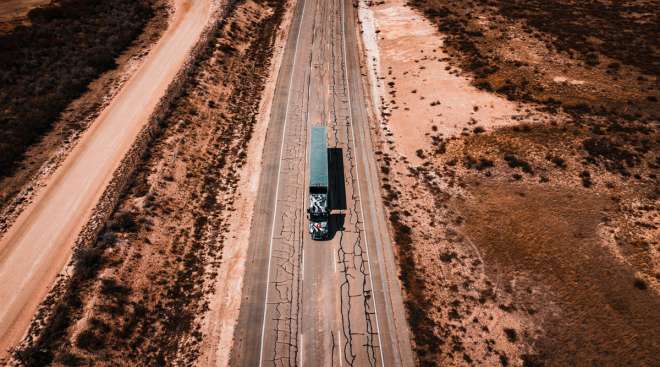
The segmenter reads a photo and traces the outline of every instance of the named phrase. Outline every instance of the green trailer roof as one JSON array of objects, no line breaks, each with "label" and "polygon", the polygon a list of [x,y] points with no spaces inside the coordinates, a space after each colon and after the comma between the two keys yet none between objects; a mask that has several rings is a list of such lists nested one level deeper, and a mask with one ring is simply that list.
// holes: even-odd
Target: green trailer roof
[{"label": "green trailer roof", "polygon": [[328,187],[329,182],[328,177],[327,141],[327,134],[326,127],[312,127],[311,132],[310,166],[310,187]]}]

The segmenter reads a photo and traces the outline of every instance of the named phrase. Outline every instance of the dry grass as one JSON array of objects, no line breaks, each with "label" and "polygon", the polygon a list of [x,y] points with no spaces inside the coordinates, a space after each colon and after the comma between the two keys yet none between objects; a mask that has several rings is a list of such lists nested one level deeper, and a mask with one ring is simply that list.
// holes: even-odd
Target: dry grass
[{"label": "dry grass", "polygon": [[[600,237],[599,228],[604,218],[611,214],[613,207],[610,197],[584,189],[550,188],[537,185],[485,182],[481,180],[467,184],[472,198],[463,203],[461,212],[466,219],[463,231],[482,252],[485,259],[491,265],[489,277],[502,276],[505,282],[531,283],[548,290],[549,294],[543,296],[562,309],[561,316],[552,316],[538,322],[544,324],[544,336],[534,342],[539,355],[534,358],[547,365],[652,365],[659,350],[656,341],[660,333],[660,300],[654,292],[640,290],[635,285],[635,269],[611,256]],[[513,293],[515,305],[531,306],[530,310],[545,306],[538,302],[538,296],[516,286]]]}]

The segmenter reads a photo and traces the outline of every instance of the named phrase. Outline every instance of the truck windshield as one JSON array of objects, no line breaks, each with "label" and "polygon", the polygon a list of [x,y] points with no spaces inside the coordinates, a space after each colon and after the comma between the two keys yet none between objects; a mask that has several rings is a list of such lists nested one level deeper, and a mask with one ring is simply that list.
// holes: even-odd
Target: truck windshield
[{"label": "truck windshield", "polygon": [[311,212],[313,213],[310,213],[310,220],[314,222],[323,222],[328,220],[328,216],[329,217],[327,212],[315,213]]},{"label": "truck windshield", "polygon": [[310,194],[327,194],[327,189],[326,187],[316,186],[311,186],[310,189]]}]

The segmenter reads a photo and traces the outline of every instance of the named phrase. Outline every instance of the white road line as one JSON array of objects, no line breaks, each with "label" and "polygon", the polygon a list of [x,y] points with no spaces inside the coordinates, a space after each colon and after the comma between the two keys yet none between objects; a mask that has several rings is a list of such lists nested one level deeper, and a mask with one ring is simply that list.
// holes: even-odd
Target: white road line
[{"label": "white road line", "polygon": [[343,365],[343,359],[341,341],[341,332],[338,331],[338,341],[339,359],[339,363],[340,367],[344,366]]},{"label": "white road line", "polygon": [[333,257],[334,271],[336,274],[337,270],[337,263],[336,254],[333,248]]},{"label": "white road line", "polygon": [[[376,320],[377,334],[378,332],[379,347],[381,359],[381,366],[384,366],[383,349],[379,327],[378,313],[377,310],[376,299],[373,285],[371,265],[369,258],[369,246],[367,237],[366,224],[364,220],[364,214],[363,201],[361,197],[361,192],[359,180],[359,168],[356,161],[356,176],[358,187],[358,192],[360,196],[360,205],[361,211],[360,215],[362,223],[365,227],[364,232],[366,248],[367,261],[369,268],[369,277],[371,289],[371,293],[374,304],[374,313]],[[347,85],[346,85],[349,107],[349,115],[351,126],[352,142],[354,154],[357,154],[357,150],[355,144],[354,124],[352,116],[352,106],[350,90],[350,85],[348,79],[348,65],[346,57],[346,46],[345,29],[346,25],[345,18],[345,6],[344,4],[345,0],[340,0],[342,5],[342,37],[344,62],[345,78]]]},{"label": "white road line", "polygon": [[302,255],[302,262],[301,269],[302,279],[304,280],[304,273],[305,265],[304,267],[305,261],[304,252],[304,248],[301,249]]},{"label": "white road line", "polygon": [[303,365],[303,333],[301,333],[300,336],[300,345],[299,349],[300,353],[300,366],[302,367]]},{"label": "white road line", "polygon": [[296,44],[294,50],[293,60],[288,90],[287,103],[285,109],[284,123],[282,135],[282,140],[280,150],[280,155],[278,161],[278,170],[276,188],[274,209],[273,213],[272,224],[269,247],[269,253],[267,273],[267,280],[264,301],[264,311],[262,323],[262,330],[260,346],[259,366],[262,366],[265,330],[268,300],[268,296],[270,280],[270,275],[272,254],[273,240],[275,228],[275,223],[279,193],[279,185],[281,173],[281,161],[282,161],[289,107],[291,96],[292,83],[296,62],[299,43],[299,39],[304,19],[306,0],[303,0],[303,7],[298,31],[296,37]]}]

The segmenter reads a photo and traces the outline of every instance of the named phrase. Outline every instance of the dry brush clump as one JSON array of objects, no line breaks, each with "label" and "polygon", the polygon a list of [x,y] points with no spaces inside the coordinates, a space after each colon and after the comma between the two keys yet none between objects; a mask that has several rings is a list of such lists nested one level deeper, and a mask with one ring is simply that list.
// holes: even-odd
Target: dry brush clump
[{"label": "dry brush clump", "polygon": [[196,72],[167,118],[161,122],[161,130],[145,154],[127,190],[97,240],[89,247],[77,249],[71,278],[66,280],[64,294],[25,348],[15,354],[25,365],[41,365],[54,361],[65,365],[112,364],[149,365],[167,365],[175,363],[191,363],[199,356],[198,347],[201,340],[200,322],[208,307],[208,297],[212,293],[214,277],[222,261],[222,247],[233,245],[225,237],[243,164],[247,158],[245,151],[250,140],[270,60],[275,35],[284,12],[284,3],[276,1],[247,1],[232,3],[233,8],[221,22],[221,30],[210,38],[209,46],[197,62]]}]

